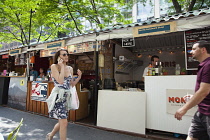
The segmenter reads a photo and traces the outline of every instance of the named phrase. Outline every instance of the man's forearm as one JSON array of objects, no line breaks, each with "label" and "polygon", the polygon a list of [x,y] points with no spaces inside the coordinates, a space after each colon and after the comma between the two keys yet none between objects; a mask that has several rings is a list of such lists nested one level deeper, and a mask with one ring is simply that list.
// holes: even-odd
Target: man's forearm
[{"label": "man's forearm", "polygon": [[184,109],[188,110],[197,105],[206,97],[206,94],[201,90],[203,89],[199,89],[193,96],[183,107]]}]

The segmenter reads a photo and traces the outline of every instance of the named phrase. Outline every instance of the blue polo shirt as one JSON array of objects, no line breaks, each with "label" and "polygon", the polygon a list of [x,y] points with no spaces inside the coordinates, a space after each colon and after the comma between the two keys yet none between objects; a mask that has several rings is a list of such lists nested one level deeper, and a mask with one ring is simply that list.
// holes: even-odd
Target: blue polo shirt
[{"label": "blue polo shirt", "polygon": [[[207,58],[202,62],[198,65],[197,82],[196,80],[195,92],[200,89],[200,84],[201,82],[205,83],[209,83],[210,85],[210,57]],[[210,116],[210,94],[208,94],[198,105],[198,111],[201,113],[205,115]]]},{"label": "blue polo shirt", "polygon": [[34,79],[35,81],[38,76],[38,72],[35,70],[31,70],[30,72],[30,76],[34,75],[32,76],[34,76]]}]

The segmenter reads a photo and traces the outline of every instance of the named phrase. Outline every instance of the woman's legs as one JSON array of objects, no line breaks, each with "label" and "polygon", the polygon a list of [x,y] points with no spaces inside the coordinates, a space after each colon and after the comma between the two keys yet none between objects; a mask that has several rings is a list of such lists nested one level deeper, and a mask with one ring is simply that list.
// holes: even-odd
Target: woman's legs
[{"label": "woman's legs", "polygon": [[67,119],[59,119],[59,123],[60,129],[59,130],[60,136],[60,140],[66,140],[67,131],[67,127],[68,123]]},{"label": "woman's legs", "polygon": [[51,135],[52,137],[59,131],[60,127],[59,121],[58,123],[56,123],[53,129],[50,133],[50,137]]}]

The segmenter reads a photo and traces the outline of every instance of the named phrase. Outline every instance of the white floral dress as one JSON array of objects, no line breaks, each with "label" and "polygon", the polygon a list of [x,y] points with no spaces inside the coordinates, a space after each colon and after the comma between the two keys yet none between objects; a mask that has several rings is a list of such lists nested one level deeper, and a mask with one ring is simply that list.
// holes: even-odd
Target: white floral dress
[{"label": "white floral dress", "polygon": [[[54,108],[50,111],[49,116],[50,118],[61,119],[67,119],[68,117],[68,111],[66,105],[66,99],[63,99],[65,100],[55,103],[55,104]],[[60,88],[62,88],[66,90],[70,89],[70,82],[72,78],[71,76],[67,77],[64,77],[64,82],[63,84],[59,84],[54,77],[53,79],[52,77],[53,82],[54,80],[54,85]],[[67,97],[67,94],[64,94],[64,97]],[[56,99],[56,100],[58,99],[58,95]]]}]

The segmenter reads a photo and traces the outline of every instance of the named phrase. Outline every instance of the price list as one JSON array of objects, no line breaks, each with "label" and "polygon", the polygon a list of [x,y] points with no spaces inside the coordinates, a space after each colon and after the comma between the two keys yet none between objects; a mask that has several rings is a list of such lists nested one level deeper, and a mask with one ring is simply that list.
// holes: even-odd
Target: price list
[{"label": "price list", "polygon": [[198,41],[201,40],[203,40],[210,41],[210,27],[204,27],[206,28],[196,29],[185,31],[185,42],[186,52],[185,50],[186,56],[186,64],[187,70],[196,70],[199,63],[197,60],[193,59],[191,53],[190,53],[192,49],[193,44]]}]

